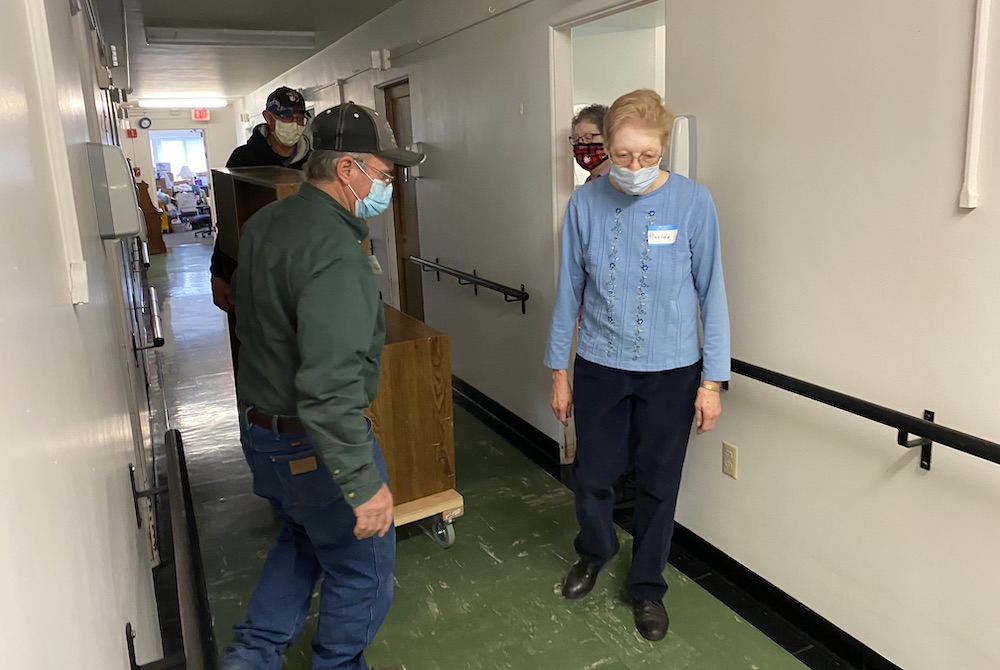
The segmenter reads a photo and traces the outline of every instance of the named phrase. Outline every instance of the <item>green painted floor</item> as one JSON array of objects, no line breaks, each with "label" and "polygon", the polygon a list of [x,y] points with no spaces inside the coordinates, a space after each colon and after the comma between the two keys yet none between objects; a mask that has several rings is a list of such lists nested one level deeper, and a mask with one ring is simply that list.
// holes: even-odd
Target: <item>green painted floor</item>
[{"label": "green painted floor", "polygon": [[[440,549],[414,525],[399,529],[394,608],[366,656],[373,665],[400,664],[408,670],[507,669],[518,670],[620,670],[638,668],[705,670],[796,670],[806,667],[678,571],[668,567],[667,579],[671,586],[666,602],[672,621],[669,637],[657,644],[646,642],[634,630],[631,608],[621,596],[632,538],[620,530],[623,550],[602,574],[592,595],[571,604],[559,595],[560,580],[574,559],[572,540],[576,529],[571,492],[468,413],[455,409],[458,490],[465,496],[466,514],[456,522],[457,540],[453,548]],[[242,618],[245,604],[279,523],[267,504],[250,494],[250,479],[239,445],[235,400],[224,317],[211,303],[207,268],[212,245],[184,234],[173,234],[170,253],[153,258],[149,281],[160,293],[168,346],[158,352],[171,427],[183,433],[215,629],[221,649],[228,641],[230,627]],[[314,611],[302,639],[288,651],[286,670],[309,669],[308,639],[315,624]]]}]

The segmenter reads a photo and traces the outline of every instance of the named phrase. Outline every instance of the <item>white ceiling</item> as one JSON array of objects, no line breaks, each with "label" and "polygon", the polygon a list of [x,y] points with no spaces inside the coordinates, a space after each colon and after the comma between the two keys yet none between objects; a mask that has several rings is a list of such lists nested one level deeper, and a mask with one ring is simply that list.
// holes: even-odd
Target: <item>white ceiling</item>
[{"label": "white ceiling", "polygon": [[[132,101],[141,96],[181,97],[191,95],[220,95],[230,99],[244,96],[331,44],[395,4],[400,0],[325,0],[307,3],[267,0],[124,0],[128,27],[128,58]],[[315,49],[264,48],[256,47],[152,46],[145,43],[145,25],[191,28],[263,30],[312,31],[316,33]],[[92,0],[99,16],[105,42],[115,44],[123,41],[120,16],[122,0]],[[125,70],[121,67],[113,69],[116,85],[124,88]]]}]

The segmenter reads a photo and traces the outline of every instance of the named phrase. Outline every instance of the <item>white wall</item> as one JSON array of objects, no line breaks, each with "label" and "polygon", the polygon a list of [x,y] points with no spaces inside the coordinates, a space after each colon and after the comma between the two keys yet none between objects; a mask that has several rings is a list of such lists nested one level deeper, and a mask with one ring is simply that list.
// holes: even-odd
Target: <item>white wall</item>
[{"label": "white wall", "polygon": [[610,106],[622,94],[641,88],[650,88],[664,95],[664,64],[663,55],[664,29],[651,26],[647,28],[595,33],[586,32],[584,27],[573,31],[573,83],[575,104],[587,104],[598,103]]},{"label": "white wall", "polygon": [[[967,214],[956,208],[962,180],[975,2],[907,1],[820,3],[671,0],[667,16],[667,97],[675,107],[698,115],[700,179],[713,189],[721,222],[736,357],[916,415],[933,408],[939,422],[994,440],[1000,439],[1000,416],[991,380],[1000,376],[996,334],[1000,329],[1000,90],[1000,13],[995,13],[983,151],[983,207]],[[718,430],[692,444],[679,519],[705,538],[908,670],[1000,668],[1000,640],[993,630],[1000,593],[995,561],[1000,549],[1000,467],[938,447],[931,473],[918,469],[918,455],[896,446],[895,432],[736,377]],[[722,438],[740,447],[740,480],[733,482],[719,473]]]},{"label": "white wall", "polygon": [[[71,18],[69,2],[39,0],[9,5],[0,26],[0,40],[11,55],[0,74],[0,133],[4,138],[4,159],[0,168],[3,243],[0,247],[0,346],[4,363],[0,394],[5,419],[0,444],[5,466],[0,469],[0,622],[4,641],[4,665],[11,668],[103,670],[128,667],[123,628],[129,620],[142,632],[137,646],[144,662],[158,653],[159,641],[146,537],[137,529],[126,465],[134,458],[120,302],[120,277],[111,271],[117,247],[100,241],[83,143],[101,139],[101,127],[110,127],[97,111],[93,83],[94,63],[84,46],[89,40],[83,12]],[[62,225],[78,231],[89,280],[90,303],[72,306]]]},{"label": "white wall", "polygon": [[[1000,328],[1000,194],[989,190],[1000,181],[1000,114],[987,114],[982,209],[967,215],[955,209],[961,180],[974,3],[850,1],[828,6],[814,3],[671,0],[667,14],[666,99],[676,111],[699,117],[699,177],[714,191],[722,222],[735,356],[916,414],[929,407],[947,425],[997,439],[1000,425],[990,381],[1000,370],[994,335]],[[992,563],[1000,548],[1000,469],[938,447],[932,473],[918,470],[917,455],[896,447],[894,432],[736,377],[718,430],[693,442],[679,513],[682,523],[907,670],[1000,668],[1000,644],[992,629],[1000,588]],[[408,75],[413,99],[415,139],[427,144],[426,177],[418,184],[423,254],[501,282],[525,285],[531,294],[527,316],[488,293],[479,297],[447,280],[425,282],[427,322],[451,334],[454,372],[554,438],[560,433],[548,409],[548,373],[540,364],[554,291],[553,190],[569,185],[569,102],[553,111],[549,64],[555,42],[549,28],[613,6],[615,2],[537,0],[436,42],[431,39],[487,17],[485,3],[404,0],[391,10],[245,99],[245,109],[258,109],[273,86],[318,87],[317,111],[340,101],[333,83],[344,77],[347,97],[371,106],[377,83]],[[370,49],[408,47],[420,38],[434,43],[395,59],[389,72],[367,72]],[[740,480],[723,479],[719,443],[724,438],[740,446]],[[990,73],[1000,68],[995,40]],[[989,109],[1000,104],[993,89]]]}]

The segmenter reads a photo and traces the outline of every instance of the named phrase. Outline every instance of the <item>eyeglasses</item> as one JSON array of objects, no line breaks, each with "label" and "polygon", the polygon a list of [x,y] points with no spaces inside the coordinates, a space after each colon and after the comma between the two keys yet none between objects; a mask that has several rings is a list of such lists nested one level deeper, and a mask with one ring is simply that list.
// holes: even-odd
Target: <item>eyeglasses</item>
[{"label": "eyeglasses", "polygon": [[294,114],[284,115],[275,114],[275,117],[281,121],[287,123],[293,122],[300,126],[304,126],[309,121],[306,115],[299,113],[292,113]]},{"label": "eyeglasses", "polygon": [[[359,165],[365,165],[377,172],[380,177],[380,180],[384,182],[387,186],[391,186],[394,181],[394,176],[365,161],[356,159],[356,161]],[[362,172],[371,178],[369,174],[362,168]]]},{"label": "eyeglasses", "polygon": [[577,136],[572,135],[568,137],[570,144],[574,146],[578,144],[588,144],[592,143],[596,137],[601,137],[602,133],[585,133],[585,134]]},{"label": "eyeglasses", "polygon": [[659,163],[662,158],[662,153],[658,154],[651,152],[644,152],[638,155],[632,154],[628,152],[616,152],[611,154],[611,161],[616,165],[620,167],[629,167],[635,160],[643,167],[650,167]]}]

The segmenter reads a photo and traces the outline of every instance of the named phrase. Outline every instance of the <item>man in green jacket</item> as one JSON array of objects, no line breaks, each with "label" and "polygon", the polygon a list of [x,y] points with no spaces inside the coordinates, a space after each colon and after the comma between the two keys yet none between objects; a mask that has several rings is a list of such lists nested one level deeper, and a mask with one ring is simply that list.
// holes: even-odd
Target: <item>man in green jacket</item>
[{"label": "man in green jacket", "polygon": [[237,625],[222,670],[267,670],[280,667],[283,652],[303,628],[317,579],[322,575],[319,623],[313,641],[313,670],[368,670],[363,657],[391,604],[395,543],[392,497],[383,457],[364,412],[376,395],[384,336],[383,309],[361,241],[367,236],[366,218],[380,214],[391,204],[393,165],[413,166],[424,156],[398,148],[388,123],[374,111],[350,102],[320,113],[312,123],[313,150],[304,168],[306,180],[297,194],[266,206],[247,221],[241,234],[239,260],[233,286],[241,351],[237,393],[240,402],[242,446],[254,478],[254,493],[268,499],[286,522],[263,567],[248,606],[247,622]]}]

